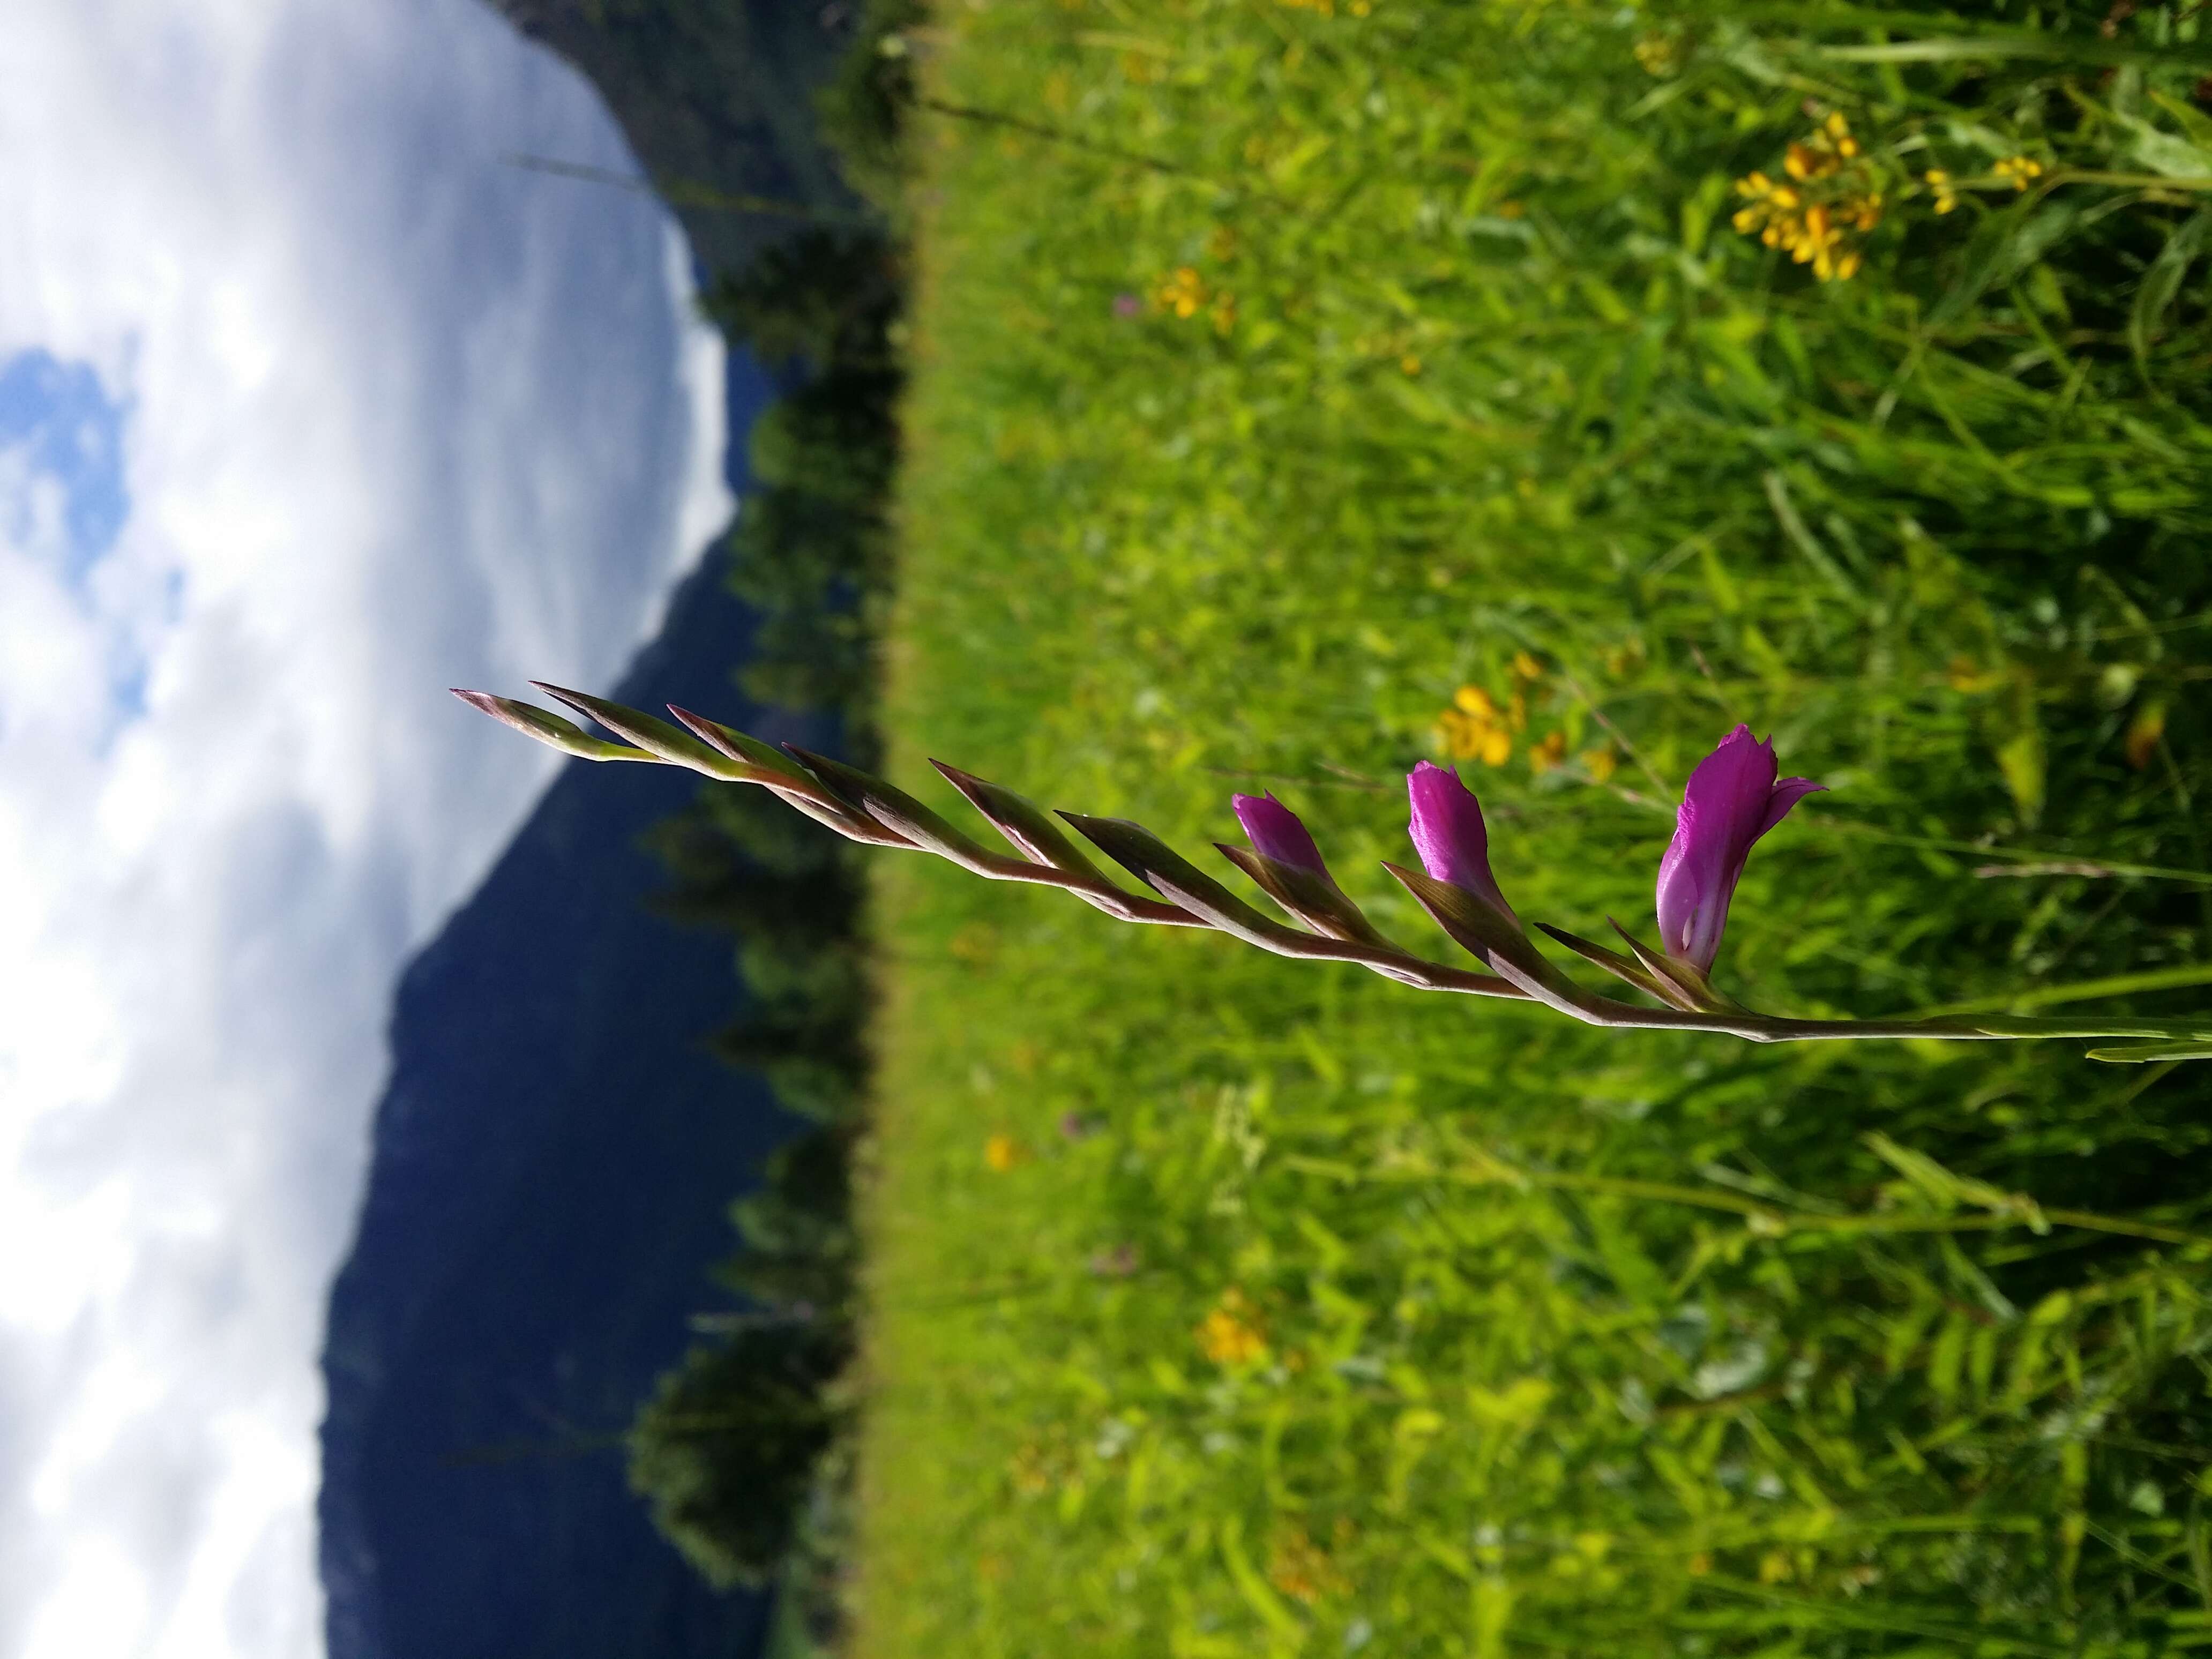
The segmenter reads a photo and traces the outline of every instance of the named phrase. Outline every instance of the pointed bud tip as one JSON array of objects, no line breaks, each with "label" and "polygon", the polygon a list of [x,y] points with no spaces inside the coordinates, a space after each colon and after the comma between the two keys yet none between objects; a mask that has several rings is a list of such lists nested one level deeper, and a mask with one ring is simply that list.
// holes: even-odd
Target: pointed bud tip
[{"label": "pointed bud tip", "polygon": [[665,706],[678,725],[717,753],[729,759],[743,759],[718,723],[678,705],[669,703]]},{"label": "pointed bud tip", "polygon": [[671,703],[665,706],[678,725],[711,746],[726,753],[729,745],[724,733],[730,730],[712,719],[678,705]]},{"label": "pointed bud tip", "polygon": [[547,682],[532,680],[528,682],[534,689],[582,714],[591,714],[591,705],[598,700],[586,694]]}]

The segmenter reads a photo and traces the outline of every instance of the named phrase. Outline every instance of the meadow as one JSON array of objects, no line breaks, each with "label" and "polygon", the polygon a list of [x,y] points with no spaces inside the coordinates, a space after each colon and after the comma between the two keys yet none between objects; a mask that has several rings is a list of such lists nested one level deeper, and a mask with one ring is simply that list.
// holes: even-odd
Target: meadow
[{"label": "meadow", "polygon": [[[1395,939],[1451,951],[1376,862],[1408,860],[1403,773],[1423,757],[1456,763],[1486,807],[1498,878],[1520,913],[1608,938],[1608,916],[1650,938],[1652,880],[1687,769],[1739,720],[1825,785],[1753,854],[1716,977],[1759,1006],[1799,1013],[2212,1007],[2212,854],[2206,846],[2212,507],[2212,49],[2196,5],[1599,4],[1564,0],[951,0],[890,40],[921,88],[905,165],[916,258],[883,727],[887,775],[951,813],[933,756],[1074,811],[1133,817],[1249,892],[1207,843],[1238,840],[1230,794],[1271,788],[1307,819],[1345,887]],[[2212,1064],[2100,1065],[2072,1043],[1754,1046],[1723,1036],[1596,1031],[1524,1006],[1421,994],[1348,965],[1291,962],[886,852],[870,866],[884,1011],[863,1203],[867,1246],[854,1653],[893,1656],[2154,1655],[2212,1645]]]}]

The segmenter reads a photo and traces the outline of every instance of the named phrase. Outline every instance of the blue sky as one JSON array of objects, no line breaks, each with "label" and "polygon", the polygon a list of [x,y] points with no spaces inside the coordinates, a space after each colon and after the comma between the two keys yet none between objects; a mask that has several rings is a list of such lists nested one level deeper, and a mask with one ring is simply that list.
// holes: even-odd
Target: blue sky
[{"label": "blue sky", "polygon": [[[126,409],[105,386],[89,362],[64,362],[43,348],[28,348],[0,362],[0,533],[17,550],[35,550],[66,587],[82,595],[94,565],[112,549],[130,511],[123,448]],[[128,653],[106,664],[106,692],[118,723],[144,714],[146,663]],[[182,572],[170,583],[172,603],[181,599]]]},{"label": "blue sky", "polygon": [[65,538],[61,544],[64,580],[78,586],[92,565],[112,548],[130,508],[121,458],[125,407],[108,393],[91,364],[62,362],[44,349],[32,348],[0,362],[0,452],[24,470],[9,501],[9,537],[20,547],[35,536],[33,498],[44,487],[57,495]]},{"label": "blue sky", "polygon": [[630,170],[620,136],[587,84],[471,0],[11,0],[0,45],[0,1659],[316,1655],[322,1643],[313,1530],[322,1300],[353,1226],[397,971],[481,876],[550,775],[551,757],[468,713],[448,684],[607,684],[657,624],[668,591],[726,519],[720,345],[695,319],[682,240],[652,202],[505,166],[518,151]]}]

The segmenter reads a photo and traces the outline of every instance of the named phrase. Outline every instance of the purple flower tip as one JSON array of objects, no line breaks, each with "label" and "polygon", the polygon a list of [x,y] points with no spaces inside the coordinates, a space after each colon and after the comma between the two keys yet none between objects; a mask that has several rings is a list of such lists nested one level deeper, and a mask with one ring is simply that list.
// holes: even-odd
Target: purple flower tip
[{"label": "purple flower tip", "polygon": [[1237,815],[1255,851],[1264,857],[1327,876],[1326,866],[1311,836],[1298,817],[1269,793],[1263,796],[1234,795],[1232,803]]},{"label": "purple flower tip", "polygon": [[1513,914],[1498,887],[1488,863],[1486,827],[1477,799],[1455,772],[1424,761],[1407,777],[1411,815],[1409,832],[1425,871],[1431,878],[1472,892],[1509,917]]},{"label": "purple flower tip", "polygon": [[1753,845],[1782,820],[1800,799],[1826,787],[1803,778],[1778,779],[1771,740],[1754,740],[1747,726],[1739,725],[1691,774],[1678,814],[1677,830],[1662,859],[1656,883],[1656,910],[1662,946],[1669,956],[1709,971],[1717,954],[1734,891]]},{"label": "purple flower tip", "polygon": [[1115,295],[1113,302],[1113,312],[1117,318],[1127,319],[1137,317],[1142,307],[1139,295],[1125,292]]}]

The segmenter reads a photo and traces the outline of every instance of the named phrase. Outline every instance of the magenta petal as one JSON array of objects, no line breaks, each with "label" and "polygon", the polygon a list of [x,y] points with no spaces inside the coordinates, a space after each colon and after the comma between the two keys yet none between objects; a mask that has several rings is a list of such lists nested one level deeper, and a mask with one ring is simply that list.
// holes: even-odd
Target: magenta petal
[{"label": "magenta petal", "polygon": [[1454,771],[1425,762],[1419,763],[1407,779],[1411,815],[1408,831],[1426,872],[1433,878],[1475,893],[1495,908],[1509,915],[1512,914],[1498,887],[1488,864],[1486,827],[1477,799]]},{"label": "magenta petal", "polygon": [[1270,793],[1259,797],[1240,794],[1232,797],[1233,808],[1255,851],[1264,857],[1327,876],[1326,866],[1311,836],[1297,816]]},{"label": "magenta petal", "polygon": [[1754,840],[1775,828],[1798,802],[1811,793],[1826,792],[1827,787],[1807,779],[1796,777],[1780,780],[1774,787],[1770,798],[1768,807],[1754,836]]},{"label": "magenta petal", "polygon": [[1799,799],[1826,787],[1799,777],[1778,781],[1771,742],[1755,740],[1747,726],[1739,725],[1692,772],[1686,785],[1674,836],[1659,867],[1656,899],[1662,946],[1669,955],[1708,970],[1717,955],[1734,892],[1753,844],[1780,822]]},{"label": "magenta petal", "polygon": [[1688,931],[1704,890],[1695,870],[1685,868],[1688,847],[1686,809],[1678,814],[1678,831],[1662,856],[1656,883],[1656,908],[1662,951],[1669,956],[1680,957],[1688,956]]}]

